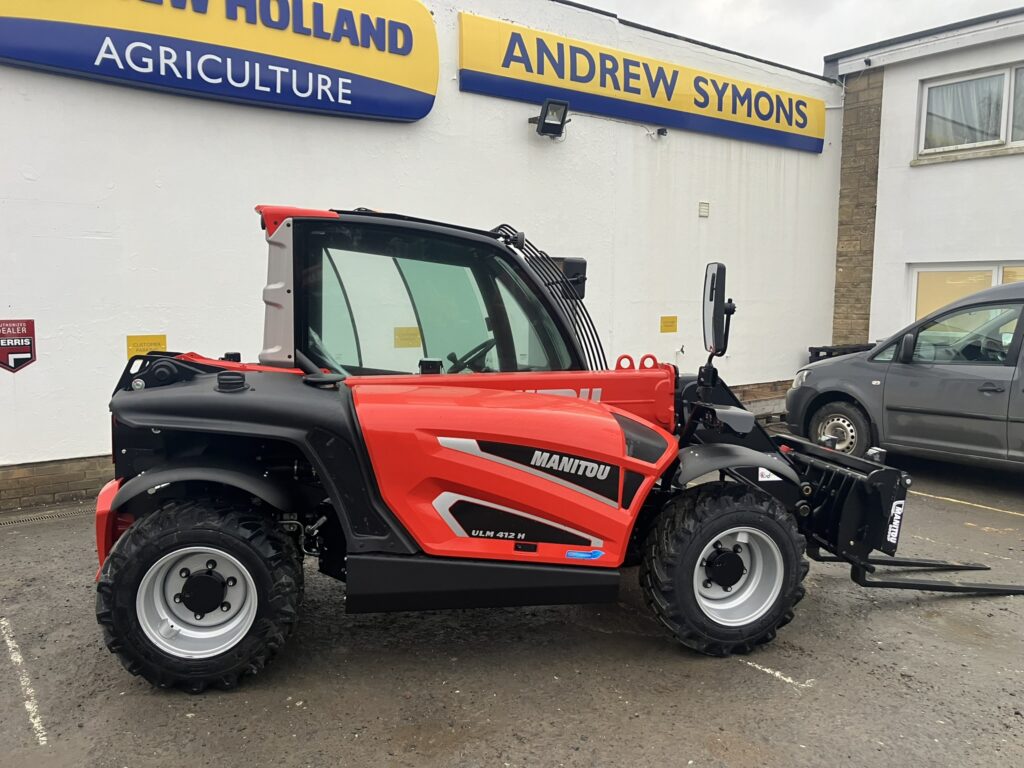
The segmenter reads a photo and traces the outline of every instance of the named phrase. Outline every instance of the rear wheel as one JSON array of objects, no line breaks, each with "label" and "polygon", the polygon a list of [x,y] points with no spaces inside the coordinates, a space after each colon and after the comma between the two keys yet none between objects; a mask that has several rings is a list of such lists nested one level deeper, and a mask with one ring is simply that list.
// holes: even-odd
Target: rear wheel
[{"label": "rear wheel", "polygon": [[804,596],[803,580],[808,570],[804,538],[798,533],[793,518],[778,502],[739,483],[712,483],[682,492],[666,506],[647,538],[639,577],[645,598],[659,620],[688,648],[714,656],[749,652],[754,646],[773,640],[778,629],[791,621],[794,607]]},{"label": "rear wheel", "polygon": [[809,433],[812,440],[820,443],[823,437],[833,437],[837,440],[835,450],[851,455],[863,457],[870,446],[871,436],[870,422],[862,409],[853,403],[845,401],[836,401],[823,406],[816,411],[811,419]]},{"label": "rear wheel", "polygon": [[118,655],[125,668],[161,687],[178,686],[197,693],[210,686],[232,688],[242,675],[259,672],[283,644],[294,625],[302,589],[301,563],[292,542],[264,515],[209,499],[170,502],[136,522],[116,543],[102,569],[97,588],[97,619],[103,627],[107,647]]}]

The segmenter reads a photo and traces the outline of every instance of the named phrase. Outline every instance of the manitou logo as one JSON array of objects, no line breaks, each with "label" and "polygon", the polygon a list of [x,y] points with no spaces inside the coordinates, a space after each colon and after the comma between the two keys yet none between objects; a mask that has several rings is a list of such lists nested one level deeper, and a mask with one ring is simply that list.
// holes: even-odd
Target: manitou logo
[{"label": "manitou logo", "polygon": [[536,450],[531,461],[532,466],[553,470],[582,477],[595,478],[602,480],[607,478],[611,470],[610,466],[562,455]]},{"label": "manitou logo", "polygon": [[584,388],[580,390],[570,389],[548,389],[526,390],[518,390],[525,393],[558,396],[586,400],[600,403],[603,389],[599,388]]},{"label": "manitou logo", "polygon": [[890,521],[887,533],[887,541],[895,546],[898,542],[905,502],[903,501],[898,501],[893,504]]}]

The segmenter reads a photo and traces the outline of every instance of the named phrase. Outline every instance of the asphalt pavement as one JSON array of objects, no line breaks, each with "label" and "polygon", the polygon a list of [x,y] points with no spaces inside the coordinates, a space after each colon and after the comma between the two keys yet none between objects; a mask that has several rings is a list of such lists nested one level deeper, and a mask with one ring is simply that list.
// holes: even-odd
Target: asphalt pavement
[{"label": "asphalt pavement", "polygon": [[[75,505],[0,517],[0,762],[6,768],[61,766],[218,766],[820,766],[1024,766],[1024,597],[983,598],[858,588],[841,566],[812,564],[806,598],[776,642],[746,657],[711,660],[678,647],[646,613],[633,572],[626,572],[623,600],[618,605],[346,616],[342,586],[310,568],[301,623],[283,653],[265,672],[234,691],[196,695],[156,690],[125,672],[103,645],[94,617],[95,552],[90,508]],[[970,579],[1024,583],[1024,488],[1019,475],[893,458],[915,475],[900,554],[988,562],[994,571]]]}]

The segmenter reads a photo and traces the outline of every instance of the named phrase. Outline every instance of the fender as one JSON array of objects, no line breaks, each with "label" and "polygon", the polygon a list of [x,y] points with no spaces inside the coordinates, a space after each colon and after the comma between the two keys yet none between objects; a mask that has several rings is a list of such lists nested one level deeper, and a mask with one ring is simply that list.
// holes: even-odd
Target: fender
[{"label": "fender", "polygon": [[727,444],[713,444],[711,445],[693,445],[679,451],[680,469],[675,481],[678,486],[683,487],[692,480],[715,471],[754,467],[765,469],[797,486],[801,483],[799,476],[793,467],[776,454],[761,452],[742,446]]},{"label": "fender", "polygon": [[203,464],[192,464],[187,461],[169,462],[140,474],[124,483],[113,498],[110,509],[115,511],[133,499],[147,492],[153,492],[159,487],[177,482],[190,481],[210,482],[235,488],[257,497],[282,512],[288,512],[291,507],[291,499],[278,485],[258,474],[245,464],[223,460],[214,461],[206,458]]}]

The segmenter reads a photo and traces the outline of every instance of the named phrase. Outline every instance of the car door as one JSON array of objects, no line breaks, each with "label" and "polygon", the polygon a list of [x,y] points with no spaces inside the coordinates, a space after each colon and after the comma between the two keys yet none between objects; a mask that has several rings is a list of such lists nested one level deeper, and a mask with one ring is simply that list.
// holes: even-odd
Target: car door
[{"label": "car door", "polygon": [[1012,382],[1010,392],[1008,427],[1008,459],[1024,462],[1024,348],[1022,348],[1019,358],[1015,376]]},{"label": "car door", "polygon": [[983,458],[1005,459],[1008,451],[1007,419],[1020,345],[1020,303],[1007,302],[956,309],[925,322],[914,330],[915,340],[913,359],[907,362],[894,360],[885,381],[884,411],[886,443],[891,446]]}]

